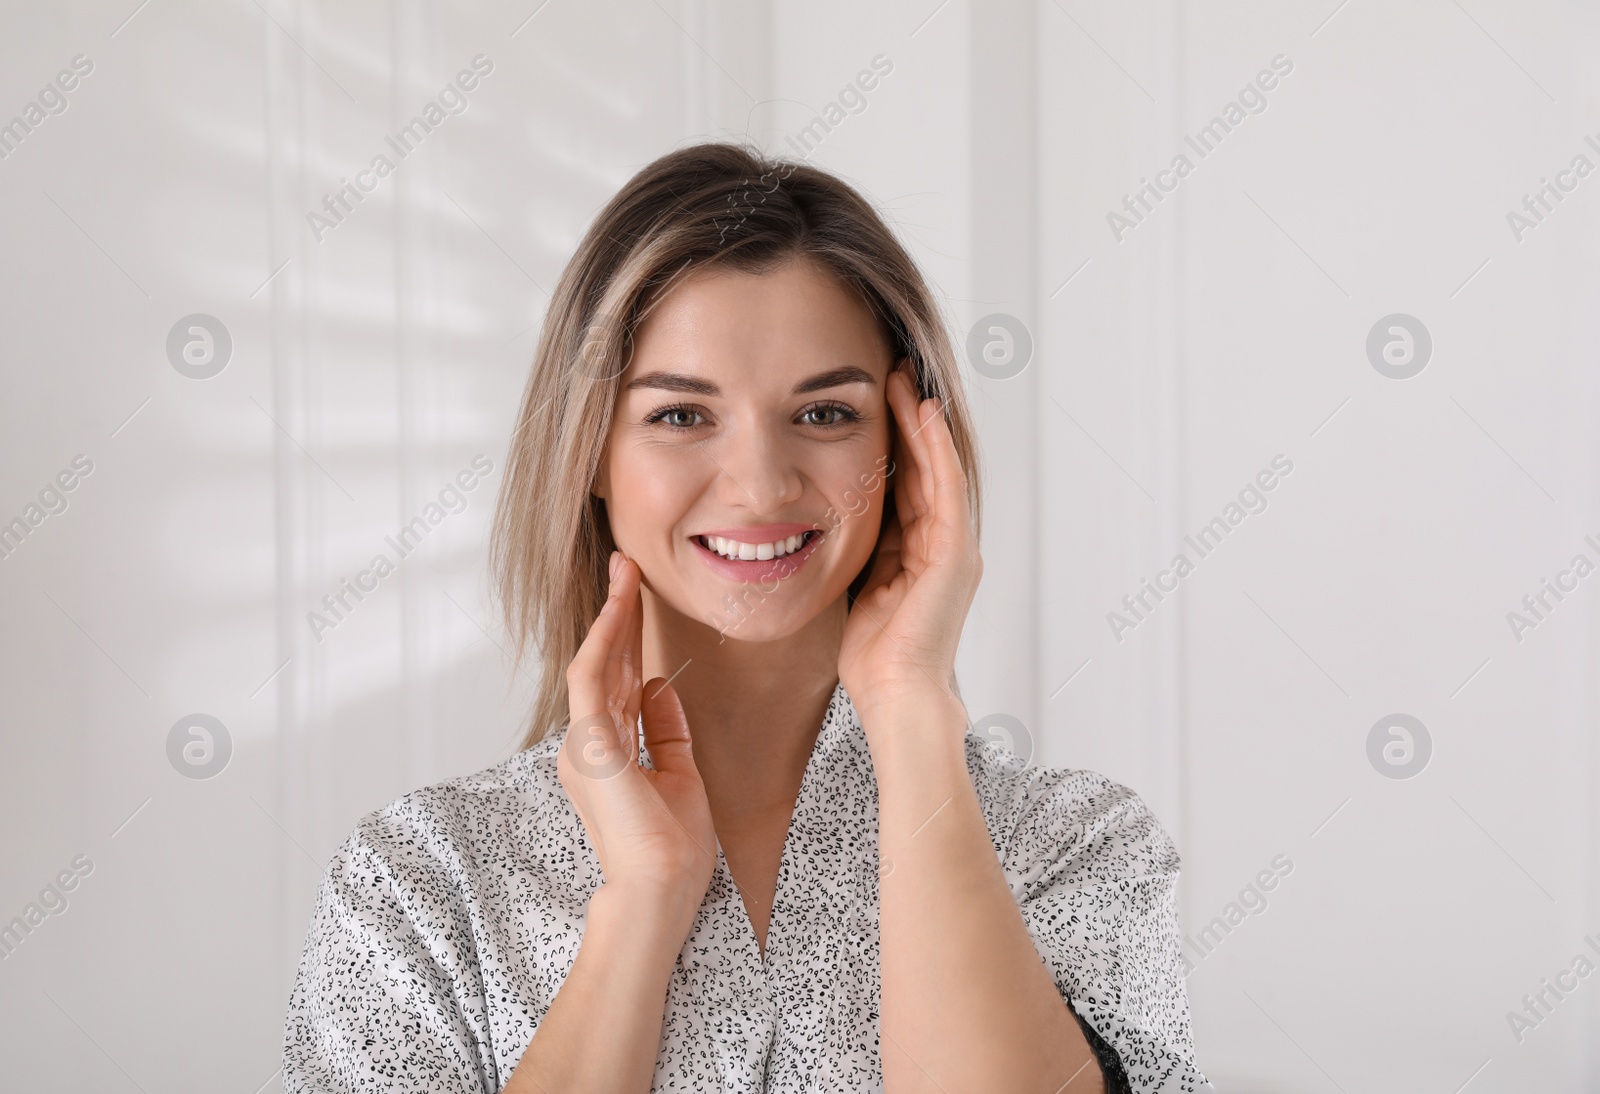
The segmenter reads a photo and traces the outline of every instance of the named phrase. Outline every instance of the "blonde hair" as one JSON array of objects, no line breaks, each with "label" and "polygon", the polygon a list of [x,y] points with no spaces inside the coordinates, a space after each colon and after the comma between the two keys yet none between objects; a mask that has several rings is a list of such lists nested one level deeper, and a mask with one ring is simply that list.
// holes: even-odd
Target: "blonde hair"
[{"label": "blonde hair", "polygon": [[[747,146],[717,142],[688,146],[660,157],[635,174],[599,213],[567,265],[552,295],[509,448],[490,540],[490,565],[518,666],[531,642],[541,650],[542,674],[521,749],[531,746],[568,720],[566,671],[606,599],[612,538],[603,502],[592,494],[634,330],[655,301],[690,272],[717,267],[759,274],[796,257],[810,259],[856,293],[879,318],[895,360],[906,359],[920,398],[939,397],[965,473],[976,536],[981,528],[978,453],[960,372],[934,297],[911,257],[868,201],[846,182],[810,164],[772,159]],[[871,560],[848,590],[853,601],[870,572]],[[885,520],[893,518],[893,491],[885,491]]]}]

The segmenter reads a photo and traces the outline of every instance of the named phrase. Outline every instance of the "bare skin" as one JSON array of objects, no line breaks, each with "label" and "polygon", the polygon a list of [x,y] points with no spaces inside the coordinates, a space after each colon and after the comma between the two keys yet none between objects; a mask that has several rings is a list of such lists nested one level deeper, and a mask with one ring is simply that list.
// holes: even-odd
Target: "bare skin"
[{"label": "bare skin", "polygon": [[[950,688],[956,644],[981,572],[956,453],[936,400],[920,401],[864,305],[815,265],[795,261],[766,274],[700,273],[674,288],[641,326],[621,389],[595,494],[604,498],[617,545],[610,598],[568,671],[572,725],[557,761],[561,780],[597,850],[606,881],[592,898],[580,955],[505,1089],[510,1094],[649,1091],[660,1041],[667,985],[722,848],[763,952],[780,864],[798,790],[834,685],[843,682],[863,722],[879,782],[882,1061],[886,1094],[981,1089],[1066,1094],[1104,1091],[1098,1065],[1033,946],[997,861],[964,760],[965,710]],[[730,612],[731,581],[705,564],[694,534],[788,520],[828,529],[804,567]],[[898,519],[883,526],[883,469],[891,456]],[[853,612],[844,592],[878,548],[871,577]],[[630,727],[640,715],[655,770],[639,766]],[[861,370],[823,388],[796,392],[796,386],[846,366]],[[691,393],[662,373],[688,377],[702,389]]]}]

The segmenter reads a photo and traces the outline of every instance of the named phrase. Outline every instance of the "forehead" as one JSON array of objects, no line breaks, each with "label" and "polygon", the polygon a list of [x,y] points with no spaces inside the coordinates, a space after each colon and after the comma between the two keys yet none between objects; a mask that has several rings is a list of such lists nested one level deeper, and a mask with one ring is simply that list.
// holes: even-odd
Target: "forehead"
[{"label": "forehead", "polygon": [[736,369],[740,376],[784,378],[800,370],[856,364],[882,379],[890,366],[890,347],[879,322],[865,301],[824,268],[809,260],[795,259],[760,275],[726,268],[710,268],[690,274],[661,296],[635,332],[633,354],[624,378],[663,368],[696,375]]}]

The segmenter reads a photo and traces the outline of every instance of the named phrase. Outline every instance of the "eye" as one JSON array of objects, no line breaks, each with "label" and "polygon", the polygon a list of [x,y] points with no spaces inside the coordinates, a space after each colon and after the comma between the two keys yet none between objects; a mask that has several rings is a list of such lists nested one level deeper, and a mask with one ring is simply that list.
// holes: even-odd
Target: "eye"
[{"label": "eye", "polygon": [[697,416],[701,413],[697,408],[689,404],[675,404],[657,409],[645,419],[645,424],[654,424],[660,422],[667,421],[671,429],[678,431],[686,431],[693,428],[699,423],[682,421],[684,416]]},{"label": "eye", "polygon": [[803,419],[811,415],[839,415],[834,420],[828,421],[810,420],[808,424],[829,428],[850,424],[860,421],[861,417],[853,408],[841,403],[818,403],[807,407],[800,413]]}]

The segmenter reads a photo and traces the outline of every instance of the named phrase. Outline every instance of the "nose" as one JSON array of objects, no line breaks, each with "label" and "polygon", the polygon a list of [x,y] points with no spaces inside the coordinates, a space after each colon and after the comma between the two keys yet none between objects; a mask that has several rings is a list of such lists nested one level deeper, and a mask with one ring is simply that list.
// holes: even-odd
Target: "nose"
[{"label": "nose", "polygon": [[775,517],[800,497],[803,490],[802,478],[793,456],[784,443],[769,431],[757,428],[740,429],[708,453],[718,464],[718,500],[732,507],[744,508],[762,517]]}]

